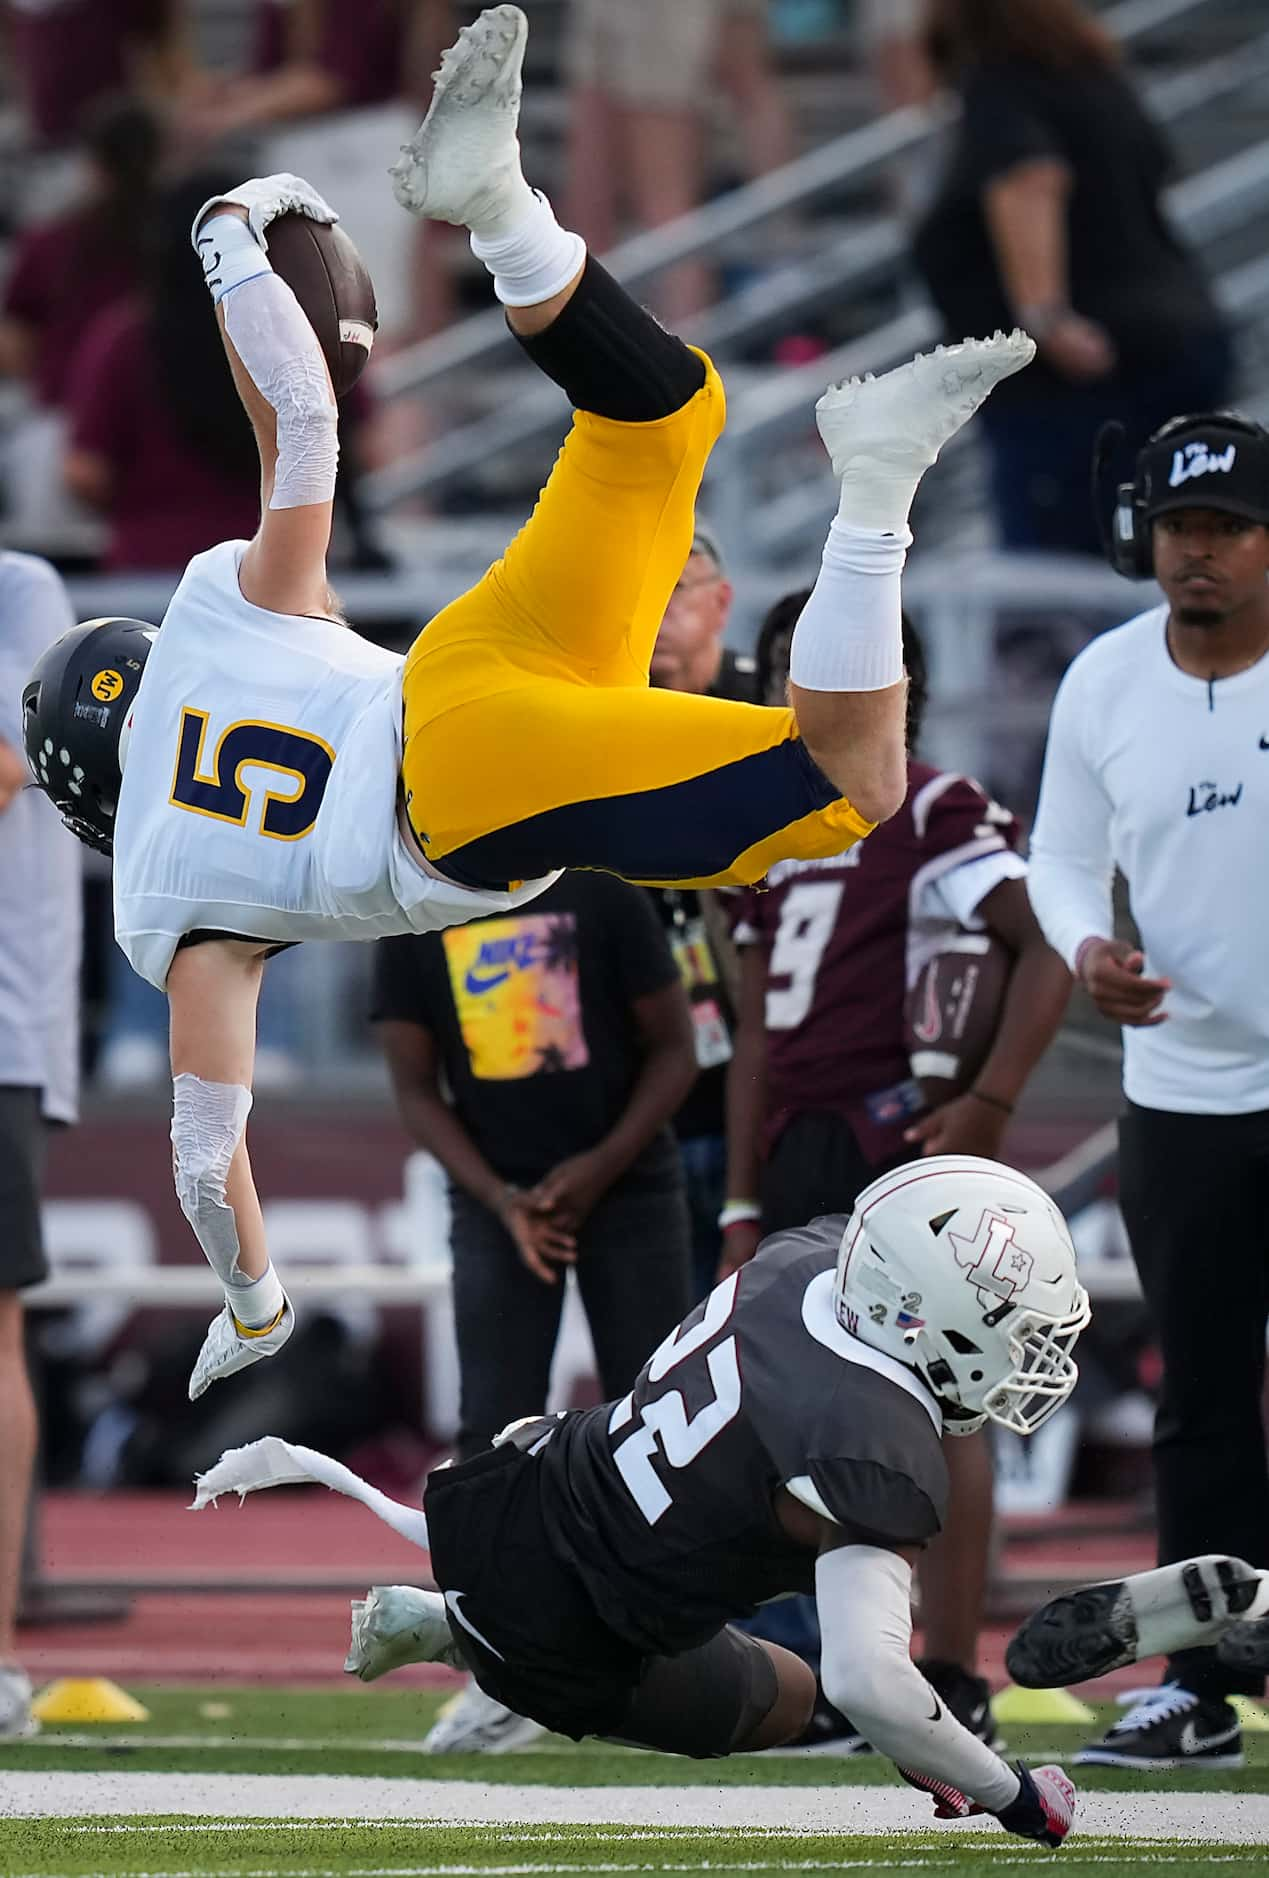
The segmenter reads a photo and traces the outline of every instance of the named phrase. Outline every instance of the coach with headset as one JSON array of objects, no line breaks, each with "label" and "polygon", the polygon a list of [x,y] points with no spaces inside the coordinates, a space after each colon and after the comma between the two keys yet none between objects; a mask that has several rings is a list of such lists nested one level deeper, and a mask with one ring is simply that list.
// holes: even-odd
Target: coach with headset
[{"label": "coach with headset", "polygon": [[[1120,488],[1109,549],[1114,566],[1129,577],[1155,576],[1166,600],[1092,642],[1068,668],[1054,704],[1031,855],[1030,894],[1041,925],[1106,1017],[1123,1026],[1126,1109],[1120,1124],[1120,1198],[1132,1250],[1166,1363],[1154,1438],[1160,1563],[1218,1550],[1269,1564],[1269,1471],[1261,1409],[1269,1293],[1269,432],[1234,413],[1179,417],[1152,436],[1138,457],[1133,484]],[[1225,1669],[1209,1649],[1174,1655],[1162,1684],[1077,1759],[1112,1765],[1227,1768],[1243,1764],[1238,1719],[1226,1697],[1261,1692],[1262,1680]],[[1141,948],[1113,938],[1111,887],[1115,867],[1125,876]]]}]

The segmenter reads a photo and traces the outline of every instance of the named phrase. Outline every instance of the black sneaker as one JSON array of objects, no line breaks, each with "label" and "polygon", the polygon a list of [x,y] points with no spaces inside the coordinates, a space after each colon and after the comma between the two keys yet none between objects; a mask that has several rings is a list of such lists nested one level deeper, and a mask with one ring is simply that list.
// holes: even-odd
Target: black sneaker
[{"label": "black sneaker", "polygon": [[1193,1766],[1213,1770],[1235,1770],[1244,1766],[1240,1727],[1235,1711],[1223,1698],[1201,1697],[1175,1681],[1137,1693],[1131,1709],[1107,1731],[1103,1739],[1080,1750],[1074,1757],[1075,1763],[1152,1770]]},{"label": "black sneaker", "polygon": [[988,1682],[953,1662],[929,1658],[918,1660],[917,1666],[951,1713],[965,1728],[988,1746],[1000,1751],[1000,1743],[990,1703],[990,1690]]}]

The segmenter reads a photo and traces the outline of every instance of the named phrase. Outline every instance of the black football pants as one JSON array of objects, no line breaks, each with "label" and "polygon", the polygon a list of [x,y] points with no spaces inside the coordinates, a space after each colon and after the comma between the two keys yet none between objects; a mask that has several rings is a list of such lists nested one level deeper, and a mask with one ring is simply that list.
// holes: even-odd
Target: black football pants
[{"label": "black football pants", "polygon": [[[1119,1196],[1134,1258],[1163,1355],[1164,1377],[1156,1418],[1154,1448],[1160,1564],[1203,1553],[1227,1553],[1269,1567],[1269,1470],[1262,1402],[1269,1314],[1269,1111],[1228,1115],[1187,1115],[1129,1106],[1120,1123]],[[1211,1649],[1177,1653],[1169,1672],[1199,1694],[1261,1693],[1264,1679],[1223,1669]]]}]

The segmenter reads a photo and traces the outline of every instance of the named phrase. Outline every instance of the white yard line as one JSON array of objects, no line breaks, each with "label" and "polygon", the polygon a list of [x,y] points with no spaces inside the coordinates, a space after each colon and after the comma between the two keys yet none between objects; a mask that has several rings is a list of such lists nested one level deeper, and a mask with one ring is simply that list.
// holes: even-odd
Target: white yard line
[{"label": "white yard line", "polygon": [[[905,1789],[877,1786],[793,1787],[579,1787],[488,1785],[472,1782],[334,1776],[95,1772],[11,1772],[0,1782],[0,1817],[108,1817],[112,1815],[172,1814],[191,1819],[426,1821],[442,1823],[519,1823],[744,1828],[765,1827],[797,1832],[881,1835],[933,1826],[929,1800]],[[1083,1832],[1133,1840],[1269,1845],[1269,1795],[1238,1793],[1093,1793],[1080,1795],[1079,1825]],[[999,1831],[992,1821],[957,1822],[956,1830]]]}]

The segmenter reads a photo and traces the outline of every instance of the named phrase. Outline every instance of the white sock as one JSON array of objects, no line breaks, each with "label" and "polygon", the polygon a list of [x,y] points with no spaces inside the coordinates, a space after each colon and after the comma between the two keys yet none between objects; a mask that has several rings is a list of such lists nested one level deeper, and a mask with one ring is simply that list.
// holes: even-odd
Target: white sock
[{"label": "white sock", "polygon": [[517,197],[513,215],[501,216],[495,230],[471,234],[471,250],[493,276],[495,292],[502,304],[515,307],[539,304],[561,291],[581,268],[587,250],[583,238],[559,226],[547,197],[524,184],[524,198]]},{"label": "white sock", "polygon": [[831,523],[816,584],[797,622],[791,644],[790,679],[804,690],[850,692],[882,690],[902,681],[903,673],[900,578],[912,537],[908,528],[886,532],[853,526],[837,518]]},{"label": "white sock", "polygon": [[285,1300],[282,1288],[270,1260],[264,1273],[258,1279],[224,1283],[225,1300],[238,1324],[253,1331],[272,1326],[282,1310]]}]

